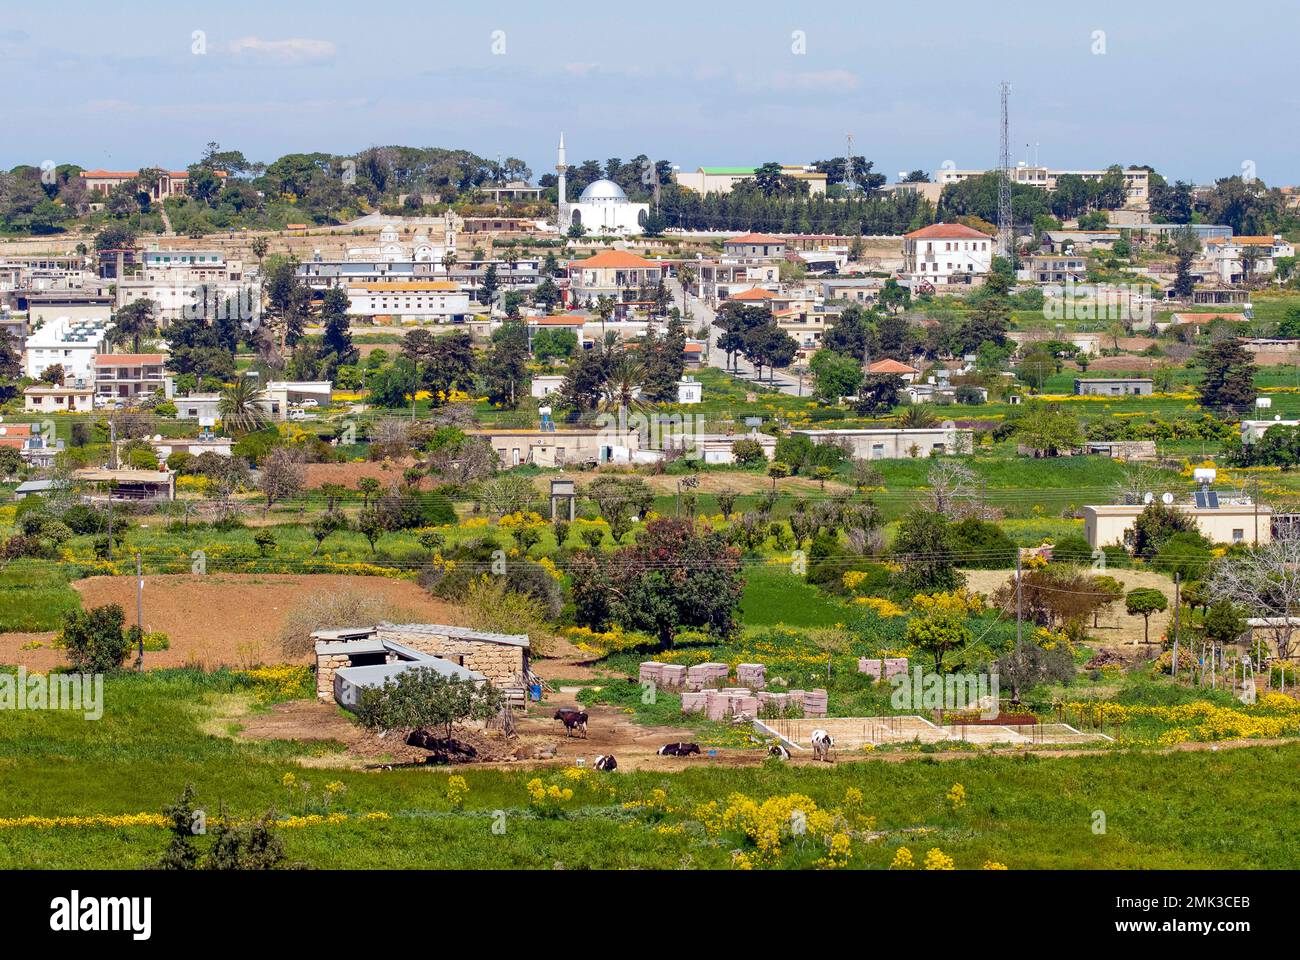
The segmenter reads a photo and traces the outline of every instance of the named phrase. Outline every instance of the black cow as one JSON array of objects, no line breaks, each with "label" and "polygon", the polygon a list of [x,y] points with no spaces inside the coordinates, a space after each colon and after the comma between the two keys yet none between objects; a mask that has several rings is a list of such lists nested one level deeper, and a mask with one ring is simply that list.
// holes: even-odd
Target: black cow
[{"label": "black cow", "polygon": [[555,713],[553,719],[560,720],[564,723],[566,730],[566,736],[571,737],[575,730],[580,731],[583,737],[587,737],[587,729],[588,713],[570,708],[560,708]]},{"label": "black cow", "polygon": [[769,756],[777,758],[784,761],[789,760],[791,756],[789,750],[780,744],[773,744],[768,751]]},{"label": "black cow", "polygon": [[596,770],[604,772],[611,772],[617,769],[617,759],[612,755],[601,755],[596,757],[594,764]]},{"label": "black cow", "polygon": [[657,751],[660,756],[675,756],[680,757],[687,756],[691,754],[700,754],[700,749],[696,743],[688,743],[678,742],[664,745]]}]

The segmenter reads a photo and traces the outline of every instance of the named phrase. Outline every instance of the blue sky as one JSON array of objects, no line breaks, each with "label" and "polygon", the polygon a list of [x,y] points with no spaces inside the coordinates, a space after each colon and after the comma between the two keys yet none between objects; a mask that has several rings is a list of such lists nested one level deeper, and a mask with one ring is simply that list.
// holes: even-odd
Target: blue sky
[{"label": "blue sky", "polygon": [[[519,155],[539,174],[552,169],[558,132],[565,130],[570,162],[645,154],[683,166],[802,162],[843,153],[846,132],[879,172],[994,165],[997,157],[998,80],[1012,81],[1012,156],[1063,168],[1149,162],[1168,176],[1202,182],[1239,172],[1247,161],[1269,185],[1300,182],[1294,43],[1300,10],[1283,0],[1261,0],[1238,9],[1202,0],[1093,0],[1085,4],[982,2],[766,2],[677,4],[351,1],[55,2],[8,5],[0,29],[0,86],[5,90],[0,165],[74,161],[88,167],[184,166],[212,139],[266,162],[286,152],[319,150],[340,153],[391,143],[463,147],[487,157]],[[194,31],[204,31],[206,54],[193,54]],[[804,53],[793,51],[802,30]]]}]

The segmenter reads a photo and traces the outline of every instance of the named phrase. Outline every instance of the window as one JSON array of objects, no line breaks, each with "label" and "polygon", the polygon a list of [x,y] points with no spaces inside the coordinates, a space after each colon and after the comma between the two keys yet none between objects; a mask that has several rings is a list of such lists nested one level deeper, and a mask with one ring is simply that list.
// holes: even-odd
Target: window
[{"label": "window", "polygon": [[1240,528],[1234,528],[1232,532],[1232,539],[1234,543],[1241,542],[1244,538],[1244,530]]}]

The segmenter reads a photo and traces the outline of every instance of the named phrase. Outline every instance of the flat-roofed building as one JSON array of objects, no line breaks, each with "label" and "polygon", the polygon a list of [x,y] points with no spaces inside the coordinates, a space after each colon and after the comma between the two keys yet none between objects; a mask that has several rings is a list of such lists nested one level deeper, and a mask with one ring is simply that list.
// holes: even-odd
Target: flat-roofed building
[{"label": "flat-roofed building", "polygon": [[1074,383],[1074,394],[1080,396],[1147,396],[1153,394],[1153,380],[1149,378],[1075,378]]},{"label": "flat-roofed building", "polygon": [[[1272,507],[1260,504],[1219,500],[1219,507],[1201,507],[1194,503],[1175,503],[1172,508],[1192,518],[1200,532],[1210,541],[1217,544],[1258,544],[1270,542],[1272,538],[1271,525]],[[1134,523],[1145,508],[1144,504],[1109,504],[1083,506],[1085,534],[1090,547],[1097,549],[1118,544],[1125,545],[1131,541]]]},{"label": "flat-roofed building", "polygon": [[931,428],[901,429],[800,429],[791,432],[809,437],[815,443],[841,445],[851,457],[859,459],[911,459],[936,455],[969,453],[973,448],[973,430],[966,428],[939,426]]},{"label": "flat-roofed building", "polygon": [[165,372],[165,359],[163,354],[97,354],[94,361],[94,390],[97,399],[130,402],[153,395],[160,391],[167,397],[171,391],[170,384]]},{"label": "flat-roofed building", "polygon": [[352,284],[347,287],[350,314],[370,318],[388,317],[404,322],[460,323],[465,320],[470,308],[469,295],[453,280],[428,280],[386,281]]}]

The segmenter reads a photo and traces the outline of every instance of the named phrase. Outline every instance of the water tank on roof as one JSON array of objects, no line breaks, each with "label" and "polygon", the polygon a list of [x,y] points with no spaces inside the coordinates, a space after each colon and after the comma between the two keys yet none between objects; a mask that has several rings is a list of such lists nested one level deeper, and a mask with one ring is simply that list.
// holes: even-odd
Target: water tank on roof
[{"label": "water tank on roof", "polygon": [[1196,483],[1204,485],[1214,484],[1217,476],[1217,470],[1213,468],[1195,468],[1193,474],[1193,478]]}]

